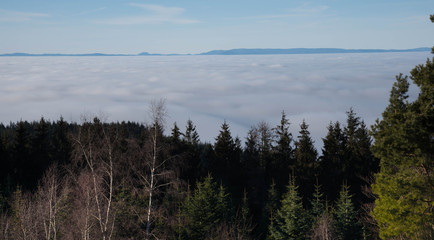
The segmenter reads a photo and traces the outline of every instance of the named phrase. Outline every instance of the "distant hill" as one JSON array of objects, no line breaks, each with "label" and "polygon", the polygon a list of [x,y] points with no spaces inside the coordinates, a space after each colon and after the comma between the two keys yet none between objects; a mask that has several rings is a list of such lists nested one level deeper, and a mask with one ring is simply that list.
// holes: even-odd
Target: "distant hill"
[{"label": "distant hill", "polygon": [[76,54],[41,54],[19,53],[14,53],[0,54],[0,56],[174,56],[197,55],[265,55],[288,54],[326,54],[349,53],[374,53],[397,52],[422,52],[431,51],[431,48],[425,47],[420,48],[408,49],[352,49],[330,48],[301,48],[279,49],[246,49],[242,48],[238,49],[222,50],[215,50],[203,53],[197,54],[152,54],[147,52],[143,52],[138,54],[108,54],[98,53]]},{"label": "distant hill", "polygon": [[242,49],[220,50],[216,50],[199,54],[202,55],[262,55],[285,54],[322,54],[345,53],[370,53],[393,52],[418,52],[431,51],[431,49],[424,47],[425,48],[406,49],[402,50],[394,49],[352,49],[330,48],[302,48],[280,49]]},{"label": "distant hill", "polygon": [[62,53],[56,54],[39,54],[21,53],[9,53],[5,54],[0,54],[0,56],[133,56],[135,55],[121,54],[110,54],[96,53],[78,54],[60,54]]}]

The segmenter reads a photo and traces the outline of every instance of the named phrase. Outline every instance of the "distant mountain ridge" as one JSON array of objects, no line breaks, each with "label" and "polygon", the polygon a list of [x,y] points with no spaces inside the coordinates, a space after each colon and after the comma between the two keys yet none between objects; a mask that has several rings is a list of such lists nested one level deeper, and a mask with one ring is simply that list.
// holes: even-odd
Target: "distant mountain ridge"
[{"label": "distant mountain ridge", "polygon": [[250,49],[244,48],[225,50],[214,50],[207,52],[196,54],[152,54],[147,52],[143,52],[138,54],[111,54],[97,53],[75,54],[42,54],[20,53],[12,53],[0,54],[0,56],[69,56],[175,56],[198,55],[266,55],[289,54],[331,54],[354,53],[376,53],[399,52],[420,52],[431,51],[431,48],[425,47],[420,48],[406,49],[353,49],[331,48],[300,48],[280,49],[264,48]]},{"label": "distant mountain ridge", "polygon": [[407,49],[353,49],[331,48],[302,48],[280,49],[242,49],[220,50],[216,50],[199,54],[202,55],[263,55],[286,54],[322,54],[345,53],[370,53],[393,52],[418,52],[431,51],[431,49],[426,47],[421,48]]}]

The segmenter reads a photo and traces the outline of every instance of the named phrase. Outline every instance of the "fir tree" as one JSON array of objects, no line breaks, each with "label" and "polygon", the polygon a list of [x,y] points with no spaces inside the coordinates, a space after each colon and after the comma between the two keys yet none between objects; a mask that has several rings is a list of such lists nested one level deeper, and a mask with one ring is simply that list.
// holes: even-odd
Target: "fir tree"
[{"label": "fir tree", "polygon": [[184,135],[184,141],[185,141],[190,144],[192,144],[194,145],[199,143],[199,136],[196,130],[196,126],[194,125],[192,120],[189,119],[187,122],[186,131]]},{"label": "fir tree", "polygon": [[299,240],[308,239],[308,232],[310,228],[307,213],[303,207],[301,198],[298,192],[298,188],[295,184],[295,180],[291,179],[287,188],[287,193],[283,197],[280,209],[276,212],[276,216],[273,220],[269,228],[269,239],[276,239]]},{"label": "fir tree", "polygon": [[304,120],[301,124],[298,139],[295,144],[295,165],[293,171],[297,180],[297,184],[301,189],[301,195],[303,199],[304,203],[307,203],[307,199],[312,195],[313,189],[312,190],[315,180],[315,170],[317,158],[317,151],[314,146],[314,143],[310,136],[310,132],[308,130],[308,126]]},{"label": "fir tree", "polygon": [[322,215],[326,210],[323,198],[323,194],[320,189],[321,187],[320,185],[316,184],[315,185],[315,190],[313,194],[313,197],[310,202],[311,207],[310,212],[311,219],[315,222],[315,218],[316,219]]},{"label": "fir tree", "polygon": [[216,139],[214,146],[215,156],[216,158],[213,165],[213,172],[217,177],[218,180],[223,180],[223,182],[226,186],[231,180],[231,177],[236,176],[230,173],[236,173],[240,169],[236,167],[239,163],[239,157],[235,156],[235,143],[230,131],[229,126],[225,120],[223,124],[222,124],[220,132]]},{"label": "fir tree", "polygon": [[320,163],[321,173],[321,182],[324,183],[324,188],[328,198],[332,202],[339,198],[339,187],[343,181],[344,162],[346,161],[346,138],[342,130],[341,126],[339,122],[335,122],[334,124],[330,123],[328,127],[328,132],[325,138],[323,138],[323,146],[321,159]]},{"label": "fir tree", "polygon": [[349,187],[345,184],[341,188],[340,196],[336,204],[336,209],[334,212],[334,228],[336,236],[338,240],[353,240],[362,239],[362,228],[360,224],[357,219],[357,213],[354,208],[349,191]]},{"label": "fir tree", "polygon": [[378,196],[373,214],[380,227],[380,237],[385,238],[420,239],[432,239],[434,235],[432,224],[434,218],[433,195],[433,182],[432,171],[433,167],[434,131],[434,63],[428,59],[425,65],[418,65],[411,72],[411,78],[420,90],[418,98],[412,103],[407,102],[409,83],[406,77],[401,74],[397,77],[390,94],[389,105],[382,114],[383,120],[377,122],[373,128],[373,135],[375,139],[373,151],[380,160],[381,171],[376,175],[376,182],[372,188]]},{"label": "fir tree", "polygon": [[193,195],[186,200],[184,204],[184,215],[186,218],[186,224],[185,229],[190,240],[191,239],[204,239],[205,235],[208,233],[221,222],[227,220],[229,202],[228,195],[221,185],[219,189],[210,174],[202,182],[198,182]]},{"label": "fir tree", "polygon": [[[289,131],[290,122],[286,117],[285,112],[282,112],[280,124],[273,129],[275,133],[277,141],[276,145],[273,149],[274,153],[272,160],[271,172],[273,177],[272,178],[276,181],[278,186],[283,186],[289,181],[290,169],[294,167],[294,160],[293,153],[294,151],[291,145],[293,140],[292,135]],[[284,189],[279,188],[280,193],[284,191]]]},{"label": "fir tree", "polygon": [[180,130],[177,125],[176,122],[175,122],[172,129],[171,140],[172,142],[176,144],[180,142],[180,138],[181,134]]}]

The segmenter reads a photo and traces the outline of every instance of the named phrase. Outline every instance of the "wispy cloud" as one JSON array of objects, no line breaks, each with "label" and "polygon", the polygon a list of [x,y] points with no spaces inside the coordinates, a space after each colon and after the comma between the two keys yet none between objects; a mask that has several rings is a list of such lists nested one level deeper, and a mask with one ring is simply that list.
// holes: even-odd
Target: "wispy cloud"
[{"label": "wispy cloud", "polygon": [[240,19],[257,19],[268,20],[279,19],[295,17],[303,17],[321,14],[329,9],[329,6],[323,5],[313,5],[310,3],[305,3],[301,5],[296,7],[287,9],[280,13],[274,14],[265,15],[261,15],[245,17],[244,17]]},{"label": "wispy cloud", "polygon": [[313,5],[309,3],[303,3],[302,5],[294,8],[292,8],[288,11],[295,13],[302,14],[314,14],[318,13],[323,12],[329,9],[329,6],[323,5]]},{"label": "wispy cloud", "polygon": [[126,25],[149,24],[160,24],[164,23],[179,24],[190,24],[200,22],[197,20],[188,18],[181,16],[185,12],[185,8],[175,7],[169,7],[158,5],[146,4],[130,3],[129,5],[133,7],[141,8],[147,12],[145,15],[131,16],[106,19],[96,21],[97,23],[117,25]]},{"label": "wispy cloud", "polygon": [[27,12],[13,11],[4,9],[0,9],[0,22],[21,22],[32,21],[36,19],[45,18],[50,16],[49,14],[32,12]]},{"label": "wispy cloud", "polygon": [[106,9],[106,7],[101,7],[99,8],[93,9],[80,12],[75,15],[78,16],[86,15],[98,12],[100,12]]}]

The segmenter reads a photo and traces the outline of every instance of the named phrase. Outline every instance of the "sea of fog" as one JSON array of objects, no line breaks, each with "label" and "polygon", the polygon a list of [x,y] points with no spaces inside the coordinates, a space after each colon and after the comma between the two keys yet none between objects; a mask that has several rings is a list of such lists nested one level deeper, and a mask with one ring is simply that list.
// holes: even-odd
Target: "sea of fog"
[{"label": "sea of fog", "polygon": [[[58,120],[61,115],[67,120],[79,122],[82,114],[106,115],[108,121],[118,121],[127,120],[147,123],[148,119],[148,106],[151,99],[166,99],[169,115],[166,122],[166,134],[176,121],[182,131],[188,118],[196,124],[201,140],[213,143],[224,120],[228,122],[234,136],[239,136],[243,142],[250,127],[261,121],[267,121],[272,128],[279,123],[282,111],[285,111],[291,123],[290,129],[294,136],[298,136],[299,124],[305,119],[318,148],[322,147],[322,139],[327,131],[326,127],[332,121],[346,122],[346,113],[351,107],[369,125],[373,124],[387,105],[390,90],[398,73],[408,74],[415,65],[422,64],[432,55],[428,52],[407,53],[329,54],[294,55],[206,56],[159,56],[85,57],[0,57],[0,121],[6,124],[11,121],[28,120],[38,120],[42,117],[51,120]],[[417,90],[414,86],[410,91],[413,98],[417,95]]]}]

